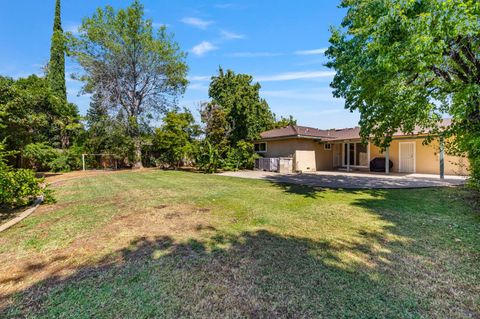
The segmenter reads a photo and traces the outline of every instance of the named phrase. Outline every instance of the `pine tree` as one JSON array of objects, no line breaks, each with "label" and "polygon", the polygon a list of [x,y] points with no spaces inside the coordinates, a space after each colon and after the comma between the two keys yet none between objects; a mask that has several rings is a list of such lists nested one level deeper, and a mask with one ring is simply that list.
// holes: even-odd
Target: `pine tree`
[{"label": "pine tree", "polygon": [[51,88],[57,96],[65,100],[67,99],[66,91],[65,72],[65,39],[61,23],[61,9],[60,0],[56,0],[55,14],[53,32],[51,43],[51,54],[48,69],[48,80]]}]

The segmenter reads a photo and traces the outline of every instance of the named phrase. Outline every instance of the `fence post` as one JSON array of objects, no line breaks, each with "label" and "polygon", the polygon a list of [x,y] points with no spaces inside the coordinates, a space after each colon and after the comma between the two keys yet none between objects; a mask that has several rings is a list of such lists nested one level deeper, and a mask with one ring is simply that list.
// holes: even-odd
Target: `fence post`
[{"label": "fence post", "polygon": [[443,179],[444,179],[444,144],[444,138],[442,137],[440,137],[440,172],[440,178]]},{"label": "fence post", "polygon": [[389,147],[386,147],[385,160],[385,173],[388,175],[390,173],[389,162],[390,162],[389,157]]}]

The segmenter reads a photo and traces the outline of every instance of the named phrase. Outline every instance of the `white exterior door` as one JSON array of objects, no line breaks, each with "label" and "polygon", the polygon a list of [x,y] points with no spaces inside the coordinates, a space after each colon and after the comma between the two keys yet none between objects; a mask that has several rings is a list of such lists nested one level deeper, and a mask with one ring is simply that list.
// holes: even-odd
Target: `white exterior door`
[{"label": "white exterior door", "polygon": [[414,173],[415,171],[415,142],[400,142],[399,145],[399,172],[410,173]]}]

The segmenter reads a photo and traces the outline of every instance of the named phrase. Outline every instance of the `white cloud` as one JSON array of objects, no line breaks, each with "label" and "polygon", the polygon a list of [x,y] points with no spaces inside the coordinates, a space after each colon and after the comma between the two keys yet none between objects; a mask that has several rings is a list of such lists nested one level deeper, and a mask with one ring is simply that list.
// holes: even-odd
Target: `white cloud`
[{"label": "white cloud", "polygon": [[215,22],[211,21],[208,21],[197,18],[191,17],[186,17],[181,19],[181,22],[195,27],[200,29],[204,30],[211,24]]},{"label": "white cloud", "polygon": [[79,29],[81,25],[79,24],[67,24],[64,31],[66,32],[70,32],[75,35],[78,35],[79,33]]},{"label": "white cloud", "polygon": [[218,49],[213,44],[207,41],[202,41],[202,42],[192,48],[191,51],[194,54],[198,56],[202,56],[208,52]]},{"label": "white cloud", "polygon": [[272,52],[236,52],[234,53],[228,54],[228,56],[235,57],[268,57],[279,56],[283,55],[282,53]]},{"label": "white cloud", "polygon": [[299,80],[304,79],[328,78],[334,77],[335,72],[331,71],[302,71],[300,72],[289,72],[276,74],[272,75],[260,76],[255,77],[255,80],[260,82],[279,81]]},{"label": "white cloud", "polygon": [[243,34],[239,34],[237,33],[224,30],[221,30],[221,34],[222,38],[229,40],[240,39],[244,39],[245,37],[245,35]]},{"label": "white cloud", "polygon": [[319,55],[324,54],[327,49],[328,48],[321,48],[317,49],[307,50],[303,50],[295,51],[294,53],[297,55]]},{"label": "white cloud", "polygon": [[190,81],[206,81],[211,79],[211,77],[209,76],[190,76],[186,78]]}]

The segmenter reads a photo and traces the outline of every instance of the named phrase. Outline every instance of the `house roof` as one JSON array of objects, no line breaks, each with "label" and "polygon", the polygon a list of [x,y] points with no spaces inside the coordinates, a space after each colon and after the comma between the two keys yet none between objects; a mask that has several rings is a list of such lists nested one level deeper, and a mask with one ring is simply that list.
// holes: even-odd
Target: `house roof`
[{"label": "house roof", "polygon": [[[349,140],[360,139],[360,127],[337,129],[331,129],[325,130],[309,127],[293,125],[290,125],[285,127],[262,132],[260,135],[263,140],[272,139],[299,138],[310,138],[328,141]],[[412,134],[406,134],[400,131],[393,135],[395,136],[416,135],[422,133],[427,133],[416,126]],[[451,119],[443,119],[440,125],[444,127],[451,125]]]},{"label": "house roof", "polygon": [[293,125],[288,126],[267,131],[260,134],[262,139],[282,138],[291,137],[319,138],[328,138],[327,131],[309,127]]}]

